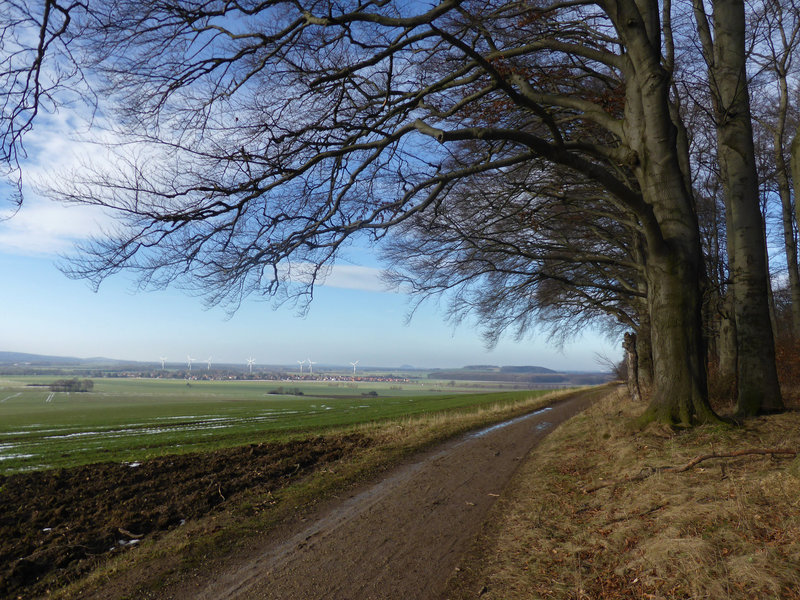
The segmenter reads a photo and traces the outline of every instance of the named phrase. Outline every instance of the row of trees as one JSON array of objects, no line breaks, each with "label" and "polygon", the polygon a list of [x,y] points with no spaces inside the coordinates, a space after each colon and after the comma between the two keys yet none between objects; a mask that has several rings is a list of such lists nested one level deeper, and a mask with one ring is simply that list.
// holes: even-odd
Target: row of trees
[{"label": "row of trees", "polygon": [[90,379],[85,379],[81,380],[77,378],[73,378],[71,379],[61,379],[55,381],[49,385],[50,390],[54,392],[91,392],[94,386],[94,382]]},{"label": "row of trees", "polygon": [[137,272],[144,285],[189,284],[213,302],[237,305],[248,293],[307,303],[317,282],[352,240],[380,241],[393,283],[409,286],[418,299],[446,294],[453,320],[476,316],[490,344],[509,329],[521,336],[542,321],[563,336],[599,322],[634,331],[640,387],[649,399],[648,418],[686,425],[718,420],[708,401],[708,364],[735,380],[739,416],[783,408],[776,367],[764,207],[780,202],[793,331],[800,332],[800,284],[793,182],[800,181],[793,64],[800,20],[794,0],[554,0],[443,0],[429,4],[380,0],[128,0],[75,2],[7,0],[2,9],[3,159],[13,170],[23,152],[22,139],[44,109],[57,109],[64,98],[88,101],[115,141],[109,163],[78,169],[50,192],[59,201],[112,208],[119,226],[81,249],[68,272],[96,283],[123,269]]}]

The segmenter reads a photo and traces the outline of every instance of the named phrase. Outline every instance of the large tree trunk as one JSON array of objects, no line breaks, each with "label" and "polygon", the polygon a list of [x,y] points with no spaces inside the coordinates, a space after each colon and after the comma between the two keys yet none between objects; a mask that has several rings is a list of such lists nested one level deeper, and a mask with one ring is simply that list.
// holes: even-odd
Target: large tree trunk
[{"label": "large tree trunk", "polygon": [[702,295],[700,291],[702,256],[698,224],[693,201],[680,166],[677,131],[672,119],[669,96],[670,75],[663,67],[660,34],[652,25],[657,22],[659,3],[641,1],[636,4],[622,0],[616,3],[614,17],[627,49],[626,59],[632,67],[626,71],[625,139],[637,156],[632,162],[648,210],[641,210],[646,258],[645,263],[651,331],[654,383],[649,405],[642,419],[684,425],[719,420],[708,404],[705,347],[702,334]]},{"label": "large tree trunk", "polygon": [[745,16],[743,0],[714,0],[714,52],[712,93],[715,97],[719,159],[726,201],[729,206],[728,239],[732,244],[733,251],[729,258],[734,295],[738,353],[738,377],[737,416],[747,416],[783,408],[776,370],[774,340],[768,305],[768,281],[764,227],[759,205],[758,186],[745,61]]},{"label": "large tree trunk", "polygon": [[680,170],[676,168],[673,172],[654,177],[648,189],[649,197],[654,198],[666,237],[661,244],[658,240],[650,240],[646,267],[654,374],[653,391],[643,421],[656,420],[682,426],[718,421],[708,402],[706,362],[706,349],[702,333],[702,297],[700,284],[703,266],[699,235],[691,205],[682,181]]},{"label": "large tree trunk", "polygon": [[652,419],[688,427],[694,423],[714,422],[718,419],[711,409],[707,397],[706,354],[702,334],[701,301],[699,287],[686,284],[699,276],[700,266],[699,254],[694,260],[686,260],[690,254],[667,251],[650,254],[647,275],[650,291],[650,306],[652,325],[652,341],[655,372],[654,390],[644,420]]}]

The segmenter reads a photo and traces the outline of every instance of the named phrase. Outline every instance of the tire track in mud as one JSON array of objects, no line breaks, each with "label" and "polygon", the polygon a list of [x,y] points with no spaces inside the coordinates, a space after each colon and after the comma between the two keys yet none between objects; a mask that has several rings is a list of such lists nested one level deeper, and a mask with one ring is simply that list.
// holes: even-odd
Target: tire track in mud
[{"label": "tire track in mud", "polygon": [[323,598],[333,600],[425,600],[439,598],[447,581],[480,528],[488,512],[530,450],[554,428],[608,392],[608,387],[573,393],[552,406],[502,424],[469,434],[422,454],[393,470],[385,477],[328,508],[327,512],[276,539],[258,541],[244,555],[232,561],[225,569],[168,591],[164,597],[174,599],[231,600],[314,600]]}]

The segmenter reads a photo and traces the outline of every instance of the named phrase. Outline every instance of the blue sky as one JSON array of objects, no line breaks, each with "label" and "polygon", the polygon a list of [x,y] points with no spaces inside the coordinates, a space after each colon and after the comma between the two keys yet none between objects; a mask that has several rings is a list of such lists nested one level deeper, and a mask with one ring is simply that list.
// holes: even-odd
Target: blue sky
[{"label": "blue sky", "polygon": [[[0,224],[0,270],[3,280],[4,317],[0,322],[0,350],[86,357],[94,356],[153,361],[164,355],[169,361],[184,362],[187,353],[203,361],[211,355],[215,362],[242,362],[252,356],[258,364],[290,364],[309,357],[318,363],[345,364],[358,359],[363,366],[395,366],[409,364],[420,367],[443,367],[483,364],[515,365],[534,364],[556,369],[597,370],[595,351],[617,356],[616,346],[591,334],[560,351],[535,338],[518,343],[503,341],[492,352],[487,351],[473,328],[463,325],[455,329],[446,324],[435,306],[424,307],[406,326],[407,299],[399,293],[320,286],[307,317],[301,318],[290,308],[273,309],[268,302],[249,300],[230,319],[222,308],[206,309],[200,299],[182,294],[179,290],[135,292],[130,281],[121,276],[106,281],[96,294],[85,282],[69,280],[54,266],[55,257],[48,254],[27,254],[2,245],[3,233],[15,227],[12,221]],[[364,288],[370,284],[367,270],[362,276]]]},{"label": "blue sky", "polygon": [[[107,218],[87,208],[63,207],[38,196],[32,187],[27,188],[23,208],[11,218],[0,222],[0,263],[4,318],[0,319],[0,350],[44,354],[156,361],[163,355],[171,362],[185,362],[188,353],[200,360],[243,364],[251,356],[260,364],[293,364],[308,357],[318,363],[346,365],[358,359],[360,366],[456,367],[471,364],[536,365],[565,370],[598,370],[597,353],[617,359],[620,355],[619,344],[591,332],[560,350],[538,335],[521,342],[505,339],[492,351],[486,350],[475,328],[466,323],[453,330],[435,304],[424,305],[407,325],[408,299],[400,293],[385,291],[378,278],[380,267],[369,249],[351,249],[349,264],[339,264],[325,285],[318,287],[309,314],[301,319],[291,307],[274,310],[269,302],[249,298],[231,318],[223,308],[206,309],[202,300],[175,289],[136,293],[134,284],[123,274],[106,281],[95,294],[85,282],[67,279],[55,266],[60,253],[69,253],[73,245],[107,222]],[[65,170],[81,161],[102,160],[101,149],[74,141],[79,135],[69,117],[57,114],[40,123],[26,140],[30,158],[25,167],[25,180],[33,185],[50,177],[62,177]],[[0,210],[7,207],[0,186]]]},{"label": "blue sky", "polygon": [[327,285],[319,287],[307,317],[298,317],[294,309],[285,307],[274,310],[269,302],[250,299],[231,317],[221,308],[206,309],[200,298],[189,296],[176,289],[137,293],[131,280],[122,275],[107,280],[95,294],[86,282],[67,279],[56,267],[57,252],[69,249],[71,239],[79,238],[82,220],[69,215],[76,209],[65,209],[29,195],[20,214],[0,224],[0,271],[2,275],[3,317],[0,321],[0,350],[84,357],[103,356],[112,358],[154,361],[164,355],[171,361],[184,361],[187,353],[203,361],[211,355],[215,362],[243,362],[252,355],[258,364],[290,364],[309,357],[319,363],[345,364],[358,359],[363,366],[394,366],[443,367],[483,364],[513,365],[534,364],[556,369],[596,370],[595,352],[617,357],[617,345],[590,333],[560,351],[535,337],[518,343],[505,339],[492,351],[486,351],[475,329],[465,324],[454,329],[445,323],[440,308],[432,304],[420,309],[408,325],[404,319],[410,305],[403,294],[381,291],[377,268],[367,267],[334,274]]}]

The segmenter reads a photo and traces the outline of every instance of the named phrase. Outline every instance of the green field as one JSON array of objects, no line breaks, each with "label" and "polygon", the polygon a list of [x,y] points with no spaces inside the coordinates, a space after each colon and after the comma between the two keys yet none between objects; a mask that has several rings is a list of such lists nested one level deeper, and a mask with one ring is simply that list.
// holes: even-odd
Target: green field
[{"label": "green field", "polygon": [[135,461],[169,453],[195,451],[317,433],[332,428],[426,413],[478,407],[497,403],[509,403],[545,393],[541,391],[466,393],[470,388],[461,381],[457,386],[446,382],[397,384],[381,383],[266,381],[198,381],[143,379],[95,379],[93,391],[88,393],[51,392],[47,387],[31,387],[30,384],[48,384],[53,378],[31,377],[0,378],[0,474],[63,467],[102,461]]}]

